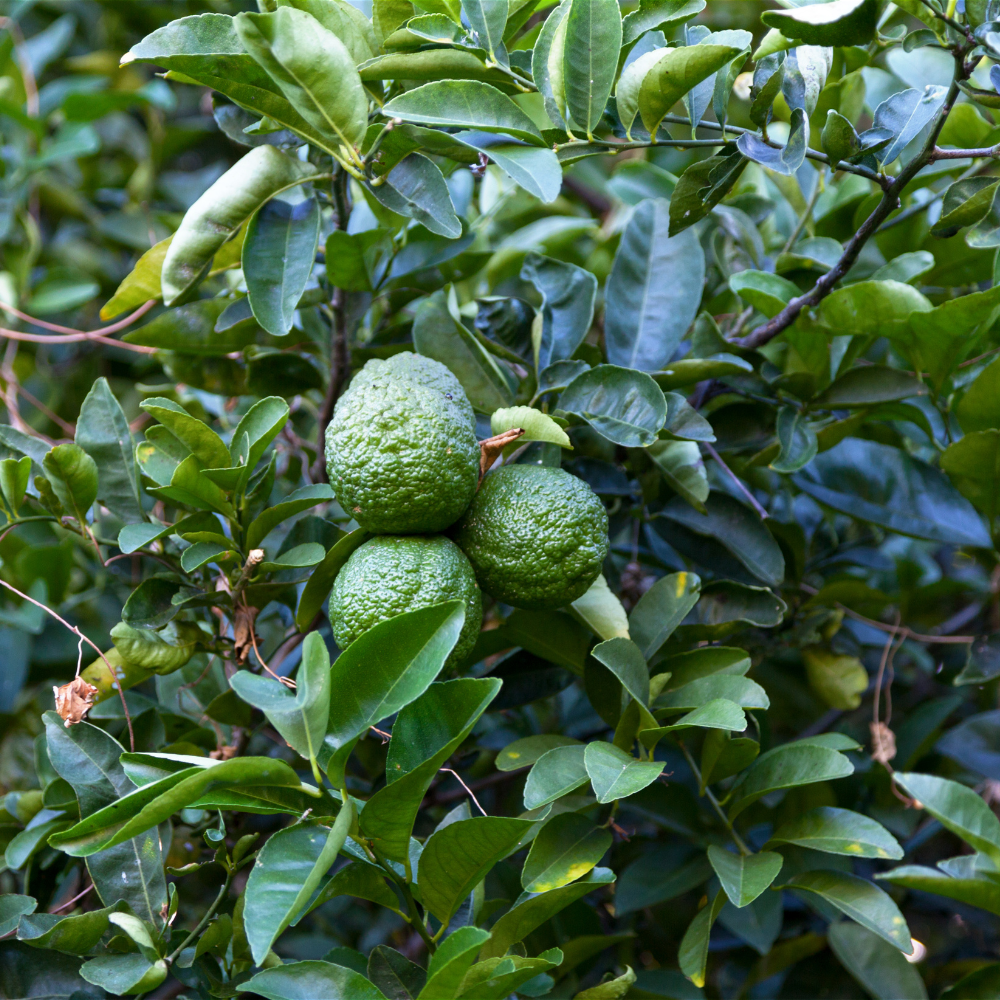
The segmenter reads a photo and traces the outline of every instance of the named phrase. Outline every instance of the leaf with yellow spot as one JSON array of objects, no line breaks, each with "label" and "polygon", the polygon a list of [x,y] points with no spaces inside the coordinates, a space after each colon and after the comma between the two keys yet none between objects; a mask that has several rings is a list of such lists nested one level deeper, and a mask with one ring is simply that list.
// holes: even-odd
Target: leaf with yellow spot
[{"label": "leaf with yellow spot", "polygon": [[831,807],[819,807],[802,814],[783,824],[771,838],[768,845],[791,844],[829,853],[868,858],[899,859],[903,857],[903,850],[891,833],[875,820],[850,810]]},{"label": "leaf with yellow spot", "polygon": [[562,813],[547,822],[535,838],[522,870],[521,882],[525,891],[534,893],[547,892],[576,881],[592,870],[611,846],[612,836],[607,830],[596,828],[591,820],[577,813]]}]

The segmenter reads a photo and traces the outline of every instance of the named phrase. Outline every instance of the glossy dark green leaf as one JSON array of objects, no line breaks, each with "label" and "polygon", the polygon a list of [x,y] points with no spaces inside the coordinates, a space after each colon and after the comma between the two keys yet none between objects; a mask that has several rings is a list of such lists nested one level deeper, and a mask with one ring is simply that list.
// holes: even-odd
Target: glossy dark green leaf
[{"label": "glossy dark green leaf", "polygon": [[595,868],[582,879],[548,892],[537,894],[528,894],[518,902],[493,925],[491,938],[482,948],[480,959],[503,956],[510,946],[520,941],[547,920],[588,893],[614,882],[614,874],[607,868]]},{"label": "glossy dark green leaf", "polygon": [[665,766],[665,762],[639,761],[612,743],[591,742],[586,747],[584,758],[587,773],[599,803],[606,803],[632,796],[659,778]]},{"label": "glossy dark green leaf", "polygon": [[994,361],[987,365],[966,390],[956,407],[955,411],[963,430],[967,433],[995,428],[1000,428],[1000,406],[997,401],[1000,397],[1000,362]]},{"label": "glossy dark green leaf", "polygon": [[440,170],[432,160],[418,153],[412,153],[401,161],[386,175],[384,184],[371,188],[373,196],[384,206],[399,215],[412,218],[436,234],[454,239],[462,235],[462,225],[456,214],[446,182]]},{"label": "glossy dark green leaf", "polygon": [[327,553],[324,559],[311,574],[301,595],[296,613],[296,622],[301,631],[307,629],[328,597],[337,574],[352,553],[370,537],[369,533],[359,528],[340,539]]},{"label": "glossy dark green leaf", "polygon": [[809,421],[807,415],[793,406],[784,406],[779,411],[776,422],[776,433],[780,449],[778,456],[770,462],[770,468],[779,473],[792,473],[798,471],[809,463],[815,456],[818,450],[818,442],[816,433]]},{"label": "glossy dark green leaf", "polygon": [[608,831],[598,828],[586,817],[576,813],[562,813],[549,820],[534,838],[521,874],[521,883],[527,893],[549,892],[579,879],[597,865],[611,845],[612,837]]},{"label": "glossy dark green leaf", "polygon": [[524,806],[529,810],[541,807],[575,790],[588,781],[589,777],[585,763],[585,745],[578,744],[555,747],[541,754],[536,760],[528,776],[524,791]]},{"label": "glossy dark green leaf", "polygon": [[406,760],[393,760],[393,744],[391,740],[387,770],[390,782],[368,800],[360,818],[361,831],[385,857],[403,864],[410,864],[408,854],[411,831],[422,800],[440,767],[462,742],[500,689],[500,680],[467,678],[431,685],[419,698],[402,709],[393,726],[393,741],[401,741],[399,757]]},{"label": "glossy dark green leaf", "polygon": [[940,457],[940,465],[960,493],[992,522],[997,513],[1000,496],[998,492],[998,472],[1000,468],[1000,430],[991,429],[968,433],[959,440],[951,444]]},{"label": "glossy dark green leaf", "polygon": [[266,509],[251,523],[247,531],[247,547],[250,549],[259,547],[271,530],[288,518],[323,503],[333,499],[333,490],[327,484],[318,484],[303,487],[291,494],[282,502]]},{"label": "glossy dark green leaf", "polygon": [[390,1000],[411,1000],[418,996],[426,981],[426,971],[408,959],[396,950],[385,945],[377,945],[370,954],[367,967],[367,976],[386,996]]},{"label": "glossy dark green leaf", "polygon": [[458,929],[447,937],[431,958],[428,964],[426,984],[418,996],[418,1000],[436,1000],[440,997],[457,997],[464,978],[483,944],[489,940],[490,932],[471,926],[466,926]]},{"label": "glossy dark green leaf", "polygon": [[704,986],[708,954],[709,940],[712,927],[726,901],[726,894],[720,889],[711,902],[702,907],[689,925],[679,946],[678,961],[681,970],[699,989]]},{"label": "glossy dark green leaf", "polygon": [[816,500],[839,511],[899,533],[946,543],[981,547],[990,545],[987,531],[971,504],[961,496],[942,473],[921,461],[887,445],[849,437],[833,448],[817,456],[809,467],[797,475],[796,484]]},{"label": "glossy dark green leaf", "polygon": [[866,928],[847,921],[839,921],[830,925],[827,936],[831,949],[840,962],[869,993],[880,1000],[926,1000],[927,990],[917,969],[894,947]]},{"label": "glossy dark green leaf", "polygon": [[127,523],[144,520],[139,491],[139,478],[134,455],[134,444],[126,417],[105,378],[98,378],[82,404],[76,424],[75,442],[96,462],[98,474],[98,499],[114,514]]},{"label": "glossy dark green leaf", "polygon": [[521,839],[531,827],[531,821],[496,817],[473,817],[446,825],[428,838],[420,857],[418,878],[423,904],[441,923],[447,925],[457,909],[475,887],[495,865],[515,849]]},{"label": "glossy dark green leaf", "polygon": [[532,765],[545,753],[557,747],[581,745],[578,740],[557,734],[547,734],[527,737],[515,741],[504,748],[496,758],[495,765],[500,771],[511,771]]},{"label": "glossy dark green leaf", "polygon": [[141,954],[112,955],[94,957],[80,968],[80,975],[89,982],[108,990],[113,995],[126,995],[143,994],[153,990],[165,980],[167,975],[167,964],[161,959],[153,961]]},{"label": "glossy dark green leaf", "polygon": [[318,244],[320,224],[320,209],[315,198],[302,198],[296,201],[274,198],[264,204],[251,218],[243,245],[242,264],[250,304],[255,318],[263,329],[275,336],[284,336],[290,331],[296,308],[312,269]]},{"label": "glossy dark green leaf", "polygon": [[310,960],[295,962],[263,970],[237,987],[239,992],[247,992],[272,1000],[315,1000],[320,997],[336,1000],[386,1000],[384,994],[362,974],[349,968],[324,961]]},{"label": "glossy dark green leaf", "polygon": [[926,394],[928,390],[925,383],[906,372],[880,365],[867,365],[850,369],[838,378],[818,396],[811,401],[812,406],[834,409],[860,407],[895,401]]},{"label": "glossy dark green leaf", "polygon": [[222,330],[216,330],[220,318],[226,310],[226,300],[222,299],[201,300],[166,311],[150,322],[127,334],[122,339],[128,343],[179,351],[189,355],[221,356],[241,350],[256,342],[262,331],[251,316]]},{"label": "glossy dark green leaf", "polygon": [[701,578],[694,574],[681,572],[667,575],[656,582],[639,600],[629,616],[629,627],[632,638],[646,659],[650,660],[695,605],[700,595]]},{"label": "glossy dark green leaf", "polygon": [[774,844],[789,843],[825,852],[850,856],[901,859],[903,852],[896,840],[882,825],[866,816],[847,810],[824,806],[809,811],[782,824],[768,842]]},{"label": "glossy dark green leaf", "polygon": [[745,708],[762,710],[770,707],[769,699],[764,689],[750,678],[726,673],[720,673],[694,679],[676,688],[672,686],[658,697],[654,703],[655,710],[689,710],[700,707],[719,698],[725,698]]},{"label": "glossy dark green leaf", "polygon": [[787,37],[806,45],[829,46],[865,45],[874,38],[878,15],[878,4],[873,0],[834,0],[815,10],[804,8],[786,11],[767,11],[761,18],[767,26],[778,29]]},{"label": "glossy dark green leaf", "polygon": [[560,396],[560,408],[584,419],[600,434],[615,443],[627,447],[639,447],[652,443],[666,419],[666,404],[662,392],[648,375],[613,365],[600,365],[577,377]]},{"label": "glossy dark green leaf", "polygon": [[504,1000],[511,995],[512,990],[528,996],[537,990],[550,989],[554,979],[546,972],[555,970],[564,956],[560,948],[551,948],[534,958],[525,958],[518,955],[491,958],[478,962],[470,968],[462,984],[461,1000]]},{"label": "glossy dark green leaf", "polygon": [[727,147],[723,153],[697,161],[688,166],[679,179],[670,199],[670,236],[676,235],[706,216],[725,196],[732,188],[750,161],[733,145]]},{"label": "glossy dark green leaf", "polygon": [[355,818],[353,804],[348,796],[332,827],[310,822],[300,823],[279,831],[269,838],[259,853],[246,885],[246,905],[254,918],[245,926],[255,964],[261,965],[272,945],[284,930],[301,914],[326,873],[335,861]]},{"label": "glossy dark green leaf", "polygon": [[792,889],[815,894],[905,954],[911,954],[913,949],[908,928],[905,920],[890,896],[867,880],[845,872],[830,870],[820,870],[802,873],[783,884],[781,888]]},{"label": "glossy dark green leaf", "polygon": [[948,188],[943,199],[941,215],[931,230],[933,235],[944,238],[952,236],[961,228],[974,225],[982,220],[991,209],[999,182],[996,178],[980,177],[973,177],[957,181]]},{"label": "glossy dark green leaf", "polygon": [[77,444],[61,444],[54,447],[46,454],[42,466],[59,501],[65,510],[73,515],[82,526],[87,523],[87,513],[96,501],[99,487],[98,467],[93,458]]},{"label": "glossy dark green leaf", "polygon": [[1000,964],[989,964],[963,977],[941,994],[942,1000],[957,1000],[961,998],[969,1000],[994,1000],[1000,993]]},{"label": "glossy dark green leaf", "polygon": [[647,371],[660,371],[669,361],[694,318],[700,302],[704,273],[704,257],[692,232],[669,237],[669,203],[659,199],[649,199],[637,205],[621,238],[606,290],[605,335],[609,362],[619,366]]},{"label": "glossy dark green leaf", "polygon": [[593,274],[578,266],[533,253],[528,253],[521,271],[521,278],[534,284],[542,296],[542,325],[541,336],[536,349],[536,369],[540,372],[558,362],[570,360],[586,336],[592,323],[597,286],[597,281]]},{"label": "glossy dark green leaf", "polygon": [[711,844],[708,849],[708,858],[730,902],[739,909],[749,905],[771,885],[781,869],[784,862],[783,856],[774,852],[764,851],[746,856],[734,853]]},{"label": "glossy dark green leaf", "polygon": [[96,946],[109,926],[108,918],[112,909],[106,908],[73,915],[25,912],[17,926],[17,939],[36,948],[51,950],[73,955],[85,955]]},{"label": "glossy dark green leaf", "polygon": [[777,274],[753,270],[745,270],[732,275],[730,279],[730,286],[743,300],[769,318],[778,314],[791,299],[799,294],[799,289],[793,283]]},{"label": "glossy dark green leaf", "polygon": [[511,100],[494,87],[484,82],[471,80],[437,80],[411,90],[389,101],[382,110],[385,115],[418,124],[439,125],[468,128],[478,131],[505,133],[537,145],[543,144],[540,132],[528,116]]}]

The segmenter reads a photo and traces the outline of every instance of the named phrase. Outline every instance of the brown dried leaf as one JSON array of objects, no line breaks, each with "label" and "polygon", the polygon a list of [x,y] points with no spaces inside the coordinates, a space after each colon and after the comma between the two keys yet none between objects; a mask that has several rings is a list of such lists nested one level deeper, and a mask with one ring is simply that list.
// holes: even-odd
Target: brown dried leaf
[{"label": "brown dried leaf", "polygon": [[480,470],[480,480],[484,476],[500,455],[505,447],[523,435],[525,430],[519,428],[514,428],[480,442],[481,453]]},{"label": "brown dried leaf", "polygon": [[67,728],[84,720],[97,698],[98,689],[79,676],[72,681],[59,687],[54,687],[55,705],[57,713],[64,721]]}]

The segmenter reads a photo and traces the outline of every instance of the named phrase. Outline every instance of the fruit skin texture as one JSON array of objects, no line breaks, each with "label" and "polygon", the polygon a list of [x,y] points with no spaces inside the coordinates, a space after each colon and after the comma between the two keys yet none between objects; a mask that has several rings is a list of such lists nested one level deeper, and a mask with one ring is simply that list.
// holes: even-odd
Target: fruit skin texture
[{"label": "fruit skin texture", "polygon": [[457,643],[447,662],[450,667],[462,663],[475,644],[482,622],[482,602],[480,589],[469,561],[449,538],[437,536],[382,536],[371,539],[354,552],[336,577],[330,599],[330,619],[337,645],[343,649],[373,626],[399,614],[451,600],[464,600],[466,608],[465,621]]},{"label": "fruit skin texture", "polygon": [[486,475],[471,506],[457,526],[456,540],[471,562],[483,590],[501,602],[528,610],[548,610],[566,606],[583,595],[601,572],[602,563],[609,550],[608,519],[603,504],[586,483],[561,469],[527,465],[508,465]]},{"label": "fruit skin texture", "polygon": [[479,448],[474,434],[475,416],[459,382],[443,364],[414,354],[398,354],[387,361],[369,360],[337,404],[326,434],[326,456],[329,481],[340,504],[364,528],[376,534],[416,534],[436,532],[448,527],[463,513],[475,493],[479,469]]}]

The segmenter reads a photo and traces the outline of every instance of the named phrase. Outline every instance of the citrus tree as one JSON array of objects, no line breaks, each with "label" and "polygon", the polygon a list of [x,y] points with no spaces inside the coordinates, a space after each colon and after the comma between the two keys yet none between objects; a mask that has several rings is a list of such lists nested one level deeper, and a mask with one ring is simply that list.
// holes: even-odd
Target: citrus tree
[{"label": "citrus tree", "polygon": [[0,846],[0,996],[486,1000],[513,997],[999,997],[1000,823],[992,807],[1000,798],[1000,370],[999,207],[1000,6],[992,0],[709,2],[705,0],[279,0],[129,4],[42,0],[8,5],[0,22],[0,338],[0,515]]}]

